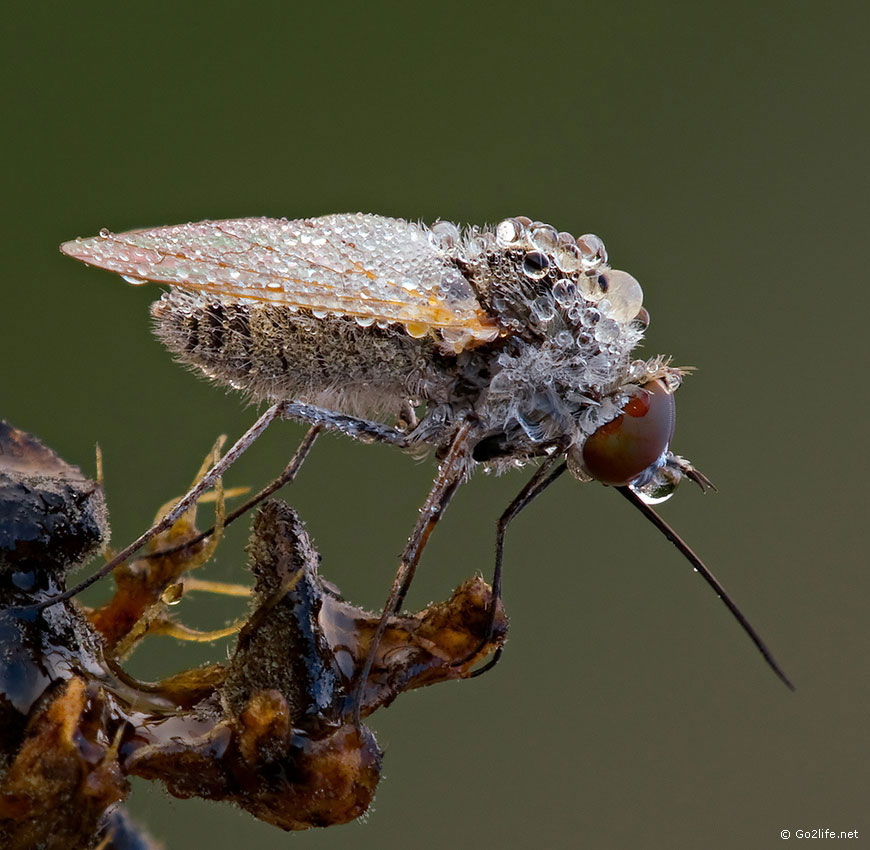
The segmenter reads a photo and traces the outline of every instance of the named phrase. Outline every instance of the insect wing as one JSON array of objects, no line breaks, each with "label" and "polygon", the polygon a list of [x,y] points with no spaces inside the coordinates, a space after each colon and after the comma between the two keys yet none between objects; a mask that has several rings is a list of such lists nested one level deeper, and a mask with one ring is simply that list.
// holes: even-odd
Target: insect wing
[{"label": "insect wing", "polygon": [[266,218],[209,221],[114,234],[105,230],[97,237],[74,240],[61,245],[62,252],[87,264],[116,272],[132,282],[151,281],[238,299],[247,299],[310,310],[317,316],[334,315],[352,317],[364,326],[379,321],[401,323],[412,336],[424,336],[432,329],[461,346],[495,339],[499,329],[481,308],[468,282],[422,225],[374,215],[350,214],[292,221]]}]

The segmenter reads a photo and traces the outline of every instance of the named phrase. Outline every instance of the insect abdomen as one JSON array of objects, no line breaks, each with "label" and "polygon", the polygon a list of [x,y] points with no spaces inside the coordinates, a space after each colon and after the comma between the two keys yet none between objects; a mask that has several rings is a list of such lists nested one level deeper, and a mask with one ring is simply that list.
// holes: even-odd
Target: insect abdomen
[{"label": "insect abdomen", "polygon": [[208,377],[247,392],[256,400],[278,401],[291,399],[329,406],[351,414],[378,412],[395,413],[408,398],[438,401],[449,399],[452,376],[438,367],[433,340],[412,338],[400,329],[362,328],[350,318],[330,317],[319,319],[304,311],[292,312],[284,306],[257,302],[231,301],[173,288],[152,306],[156,334],[181,361],[204,372]]}]

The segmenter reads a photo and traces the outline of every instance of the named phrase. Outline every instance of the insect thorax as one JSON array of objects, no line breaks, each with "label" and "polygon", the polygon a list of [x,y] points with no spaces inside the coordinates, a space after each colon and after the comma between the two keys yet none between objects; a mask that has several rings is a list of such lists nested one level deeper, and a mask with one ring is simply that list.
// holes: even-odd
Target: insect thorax
[{"label": "insect thorax", "polygon": [[603,245],[595,236],[576,239],[547,225],[510,218],[491,230],[470,229],[453,247],[457,260],[488,314],[511,333],[495,354],[481,412],[490,430],[504,432],[506,446],[552,442],[578,444],[601,425],[618,415],[624,400],[618,390],[627,383],[648,379],[648,363],[630,361],[631,353],[643,336],[642,292],[633,277],[608,267]]}]

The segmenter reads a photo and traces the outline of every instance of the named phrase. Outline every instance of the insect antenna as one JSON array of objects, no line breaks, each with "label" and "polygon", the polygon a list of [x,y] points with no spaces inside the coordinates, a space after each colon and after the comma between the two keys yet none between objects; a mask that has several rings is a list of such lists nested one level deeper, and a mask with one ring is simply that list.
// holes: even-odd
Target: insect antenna
[{"label": "insect antenna", "polygon": [[614,488],[631,503],[677,548],[714,591],[750,638],[779,679],[791,690],[795,691],[795,686],[776,661],[760,636],[748,621],[717,579],[694,552],[666,522],[628,486],[619,486]]}]

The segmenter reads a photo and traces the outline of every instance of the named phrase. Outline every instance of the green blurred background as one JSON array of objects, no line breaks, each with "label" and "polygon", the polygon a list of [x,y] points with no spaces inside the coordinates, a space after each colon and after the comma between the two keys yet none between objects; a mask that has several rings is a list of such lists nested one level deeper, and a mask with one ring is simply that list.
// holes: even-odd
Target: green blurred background
[{"label": "green blurred background", "polygon": [[[614,4],[606,3],[270,4],[252,3],[23,4],[4,10],[2,54],[3,267],[0,279],[0,414],[92,473],[95,440],[102,446],[115,544],[122,545],[145,527],[160,503],[184,490],[217,433],[239,435],[256,411],[176,366],[150,334],[147,305],[159,294],[65,260],[55,246],[76,235],[201,219],[261,215],[299,217],[354,210],[482,223],[521,213],[568,230],[602,234],[614,263],[639,277],[653,318],[646,348],[699,368],[680,391],[676,451],[693,459],[721,490],[704,498],[689,485],[661,511],[709,562],[799,686],[793,695],[778,682],[716,599],[668,544],[612,491],[563,480],[516,522],[508,541],[506,601],[512,624],[506,659],[487,677],[409,694],[373,720],[387,759],[376,803],[364,822],[290,837],[226,806],[170,799],[159,787],[135,781],[130,808],[170,848],[578,847],[737,848],[776,846],[782,828],[868,831],[868,590],[866,523],[866,267],[868,107],[867,5],[844,3]],[[354,601],[378,607],[435,467],[397,453],[326,437],[289,494],[324,555],[324,571]],[[414,607],[442,597],[473,570],[490,570],[495,519],[529,473],[479,477],[460,492],[424,560],[410,600]],[[233,470],[227,483],[261,485],[282,467],[304,430],[287,423],[275,427]],[[227,651],[157,640],[131,660],[132,672],[151,678]],[[240,609],[218,599],[185,600],[179,611],[193,626],[218,627]],[[215,577],[243,581],[245,528],[235,527],[210,572]]]}]

